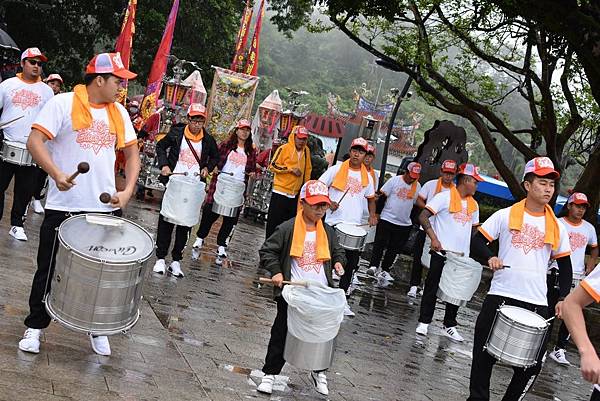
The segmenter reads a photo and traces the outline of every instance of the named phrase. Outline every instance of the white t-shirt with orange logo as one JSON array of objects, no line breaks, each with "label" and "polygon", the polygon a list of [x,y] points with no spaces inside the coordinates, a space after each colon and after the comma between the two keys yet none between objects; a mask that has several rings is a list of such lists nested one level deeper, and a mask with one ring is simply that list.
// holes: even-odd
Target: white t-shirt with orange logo
[{"label": "white t-shirt with orange logo", "polygon": [[[185,136],[182,138],[178,160],[173,173],[187,173],[187,176],[199,181],[202,179],[199,175],[200,169],[197,161],[189,146]],[[195,142],[190,140],[190,142],[199,158],[201,157],[202,147],[202,141]]]},{"label": "white t-shirt with orange logo", "polygon": [[543,214],[534,214],[525,210],[522,231],[509,231],[509,220],[510,208],[505,208],[496,212],[485,221],[479,229],[482,234],[490,241],[499,239],[499,252],[498,256],[508,268],[499,270],[494,273],[489,294],[503,296],[537,305],[547,305],[547,291],[546,278],[548,263],[551,258],[559,258],[571,254],[568,234],[563,224],[559,223],[560,237],[560,243],[557,251],[553,251],[550,244],[544,244],[545,232],[545,218]]},{"label": "white t-shirt with orange logo", "polygon": [[381,213],[381,219],[385,220],[391,223],[402,226],[411,226],[412,222],[410,216],[412,208],[416,201],[418,193],[421,187],[417,182],[416,190],[411,199],[408,195],[413,184],[407,184],[403,176],[394,176],[387,181],[380,190],[387,196],[384,208]]},{"label": "white t-shirt with orange logo", "polygon": [[[342,223],[360,225],[365,208],[367,207],[364,202],[364,198],[371,198],[375,196],[374,183],[368,173],[368,186],[362,187],[361,170],[354,170],[350,168],[348,172],[348,178],[346,188],[348,191],[336,211],[327,210],[325,222],[333,226]],[[331,201],[338,202],[343,196],[345,191],[341,191],[331,186],[342,164],[338,164],[329,168],[319,179],[329,187],[329,196]]]},{"label": "white t-shirt with orange logo", "polygon": [[0,83],[0,108],[2,108],[2,113],[0,121],[7,122],[21,116],[25,116],[11,125],[3,129],[5,140],[15,142],[26,143],[31,130],[31,125],[39,112],[48,100],[50,100],[54,95],[53,91],[48,85],[41,81],[34,83],[29,83],[17,77],[13,77]]},{"label": "white t-shirt with orange logo", "polygon": [[245,152],[244,148],[239,147],[234,151],[229,152],[226,162],[222,169],[223,172],[229,173],[233,173],[233,178],[240,181],[245,181],[245,171],[247,160],[247,156]]},{"label": "white t-shirt with orange logo", "polygon": [[467,211],[467,203],[466,199],[461,201],[462,209],[460,212],[450,213],[449,209],[450,205],[450,191],[444,191],[439,193],[427,202],[426,207],[433,215],[431,221],[433,229],[444,250],[464,253],[464,256],[469,256],[471,235],[472,226],[479,224],[479,209],[470,214]]},{"label": "white t-shirt with orange logo", "polygon": [[571,258],[573,273],[583,274],[585,270],[585,252],[587,245],[593,248],[598,246],[597,236],[594,227],[589,222],[582,220],[580,224],[576,225],[572,223],[564,217],[559,219],[564,225],[567,231],[569,238],[569,242],[571,250]]},{"label": "white t-shirt with orange logo", "polygon": [[295,281],[300,281],[309,280],[318,282],[326,286],[328,286],[327,278],[325,274],[323,263],[317,260],[316,243],[316,231],[307,231],[305,235],[303,256],[299,258],[292,257],[291,261],[291,279]]},{"label": "white t-shirt with orange logo", "polygon": [[[418,193],[418,197],[422,199],[426,203],[436,195],[436,191],[438,179],[434,179],[426,182],[421,188]],[[450,191],[451,187],[446,187],[442,185],[440,192]],[[419,224],[419,229],[423,231],[423,229]],[[430,218],[430,222],[433,222],[432,218]]]},{"label": "white t-shirt with orange logo", "polygon": [[[48,101],[35,120],[34,127],[41,130],[52,140],[51,153],[53,161],[61,171],[67,174],[71,174],[77,170],[78,163],[84,161],[89,163],[90,169],[88,173],[79,175],[75,180],[76,185],[67,191],[58,191],[54,180],[49,180],[49,185],[46,208],[51,210],[72,211],[105,212],[115,210],[112,206],[100,202],[99,195],[103,192],[116,193],[114,168],[116,156],[115,151],[116,135],[110,133],[108,116],[105,108],[92,105],[91,110],[93,121],[91,127],[77,131],[73,131],[71,113],[74,93],[70,92],[56,95]],[[136,135],[126,109],[120,104],[116,104],[122,116],[125,127],[125,145],[129,146],[137,143]]]}]

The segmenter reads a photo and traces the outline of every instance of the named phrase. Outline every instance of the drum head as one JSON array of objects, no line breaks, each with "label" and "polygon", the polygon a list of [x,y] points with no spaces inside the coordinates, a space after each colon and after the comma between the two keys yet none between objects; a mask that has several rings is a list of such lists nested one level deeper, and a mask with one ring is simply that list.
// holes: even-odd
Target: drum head
[{"label": "drum head", "polygon": [[336,229],[337,229],[343,233],[346,234],[359,237],[367,236],[367,232],[362,228],[358,226],[353,225],[344,223],[339,223],[341,224],[336,225]]},{"label": "drum head", "polygon": [[500,312],[508,318],[518,323],[531,327],[543,328],[547,326],[544,318],[536,313],[523,308],[518,307],[514,306],[500,306]]},{"label": "drum head", "polygon": [[130,221],[114,216],[99,214],[84,214],[71,217],[63,222],[59,228],[59,240],[70,249],[83,256],[96,261],[102,261],[110,263],[128,263],[138,260],[147,260],[151,255],[154,248],[153,240],[149,233],[140,226]]}]

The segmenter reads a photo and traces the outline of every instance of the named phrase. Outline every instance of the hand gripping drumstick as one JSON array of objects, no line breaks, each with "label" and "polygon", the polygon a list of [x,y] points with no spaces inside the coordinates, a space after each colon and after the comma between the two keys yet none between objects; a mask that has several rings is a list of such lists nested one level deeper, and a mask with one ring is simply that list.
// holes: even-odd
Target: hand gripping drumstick
[{"label": "hand gripping drumstick", "polygon": [[[308,287],[308,283],[305,281],[282,281],[283,284],[294,285]],[[267,278],[261,277],[260,279],[259,277],[259,282],[264,283],[268,283],[273,284],[272,280],[271,278]]]},{"label": "hand gripping drumstick", "polygon": [[118,198],[110,195],[109,193],[105,192],[104,192],[100,194],[99,199],[101,202],[107,204],[113,202],[111,203],[116,203],[118,202]]},{"label": "hand gripping drumstick", "polygon": [[80,162],[77,167],[77,171],[70,176],[67,180],[68,182],[72,183],[75,178],[80,174],[85,174],[89,171],[90,167],[88,163],[86,162]]}]

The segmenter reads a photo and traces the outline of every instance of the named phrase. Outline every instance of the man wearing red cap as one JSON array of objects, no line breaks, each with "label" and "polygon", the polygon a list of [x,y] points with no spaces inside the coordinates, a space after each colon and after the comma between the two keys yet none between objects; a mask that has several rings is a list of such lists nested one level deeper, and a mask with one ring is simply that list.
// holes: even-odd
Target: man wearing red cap
[{"label": "man wearing red cap", "polygon": [[[218,149],[219,157],[217,163],[217,173],[212,176],[204,203],[201,222],[197,232],[197,238],[194,243],[192,257],[196,259],[206,237],[209,233],[212,226],[220,216],[212,210],[214,202],[214,195],[219,177],[223,174],[233,177],[237,181],[242,182],[247,186],[248,180],[256,171],[256,153],[251,134],[251,122],[245,119],[240,119],[231,131],[229,137],[220,144]],[[218,246],[216,264],[220,266],[227,257],[227,241],[239,217],[239,209],[236,216],[223,216],[223,222],[217,236],[217,242]]]},{"label": "man wearing red cap", "polygon": [[[218,151],[216,142],[204,126],[206,119],[206,109],[204,105],[199,103],[192,103],[188,109],[187,116],[188,124],[184,126],[173,126],[165,137],[157,143],[156,149],[158,164],[161,169],[160,181],[166,185],[172,173],[183,174],[204,182],[207,176],[216,166],[218,159]],[[175,277],[184,277],[180,262],[183,257],[183,250],[189,238],[191,227],[176,225],[165,220],[161,213],[158,222],[156,244],[156,262],[153,268],[154,273],[165,274],[166,268],[165,258],[170,246],[173,229],[175,229],[175,241],[171,252],[172,261],[168,268],[169,273]]]},{"label": "man wearing red cap", "polygon": [[[455,186],[454,181],[457,169],[457,163],[453,160],[448,159],[443,161],[440,172],[440,177],[426,182],[420,189],[416,202],[416,206],[421,209],[425,208],[426,203],[438,193],[448,191]],[[418,293],[418,288],[421,284],[422,280],[422,274],[423,266],[421,262],[422,254],[426,235],[421,226],[414,242],[413,253],[413,259],[411,271],[410,288],[407,295],[414,298]]]},{"label": "man wearing red cap", "polygon": [[[377,277],[379,285],[383,285],[395,280],[390,274],[390,269],[398,253],[408,238],[412,227],[411,212],[421,186],[418,182],[422,166],[416,162],[411,162],[407,168],[405,175],[392,177],[381,187],[376,212],[379,217],[370,264],[367,274]],[[386,250],[381,267],[379,267],[384,251]]]},{"label": "man wearing red cap", "polygon": [[[36,118],[27,142],[27,146],[37,164],[48,173],[51,179],[48,190],[45,215],[41,226],[37,260],[37,270],[34,276],[29,300],[30,312],[25,321],[27,328],[24,337],[18,344],[21,351],[39,353],[41,331],[49,325],[51,320],[44,306],[43,299],[50,286],[58,244],[56,240],[56,231],[60,224],[72,215],[91,212],[120,215],[134,191],[140,166],[136,135],[124,107],[115,102],[122,79],[133,79],[137,75],[124,68],[119,53],[103,53],[95,56],[87,66],[84,78],[85,85],[76,85],[73,92],[59,94],[50,99]],[[115,148],[123,150],[127,159],[126,182],[124,191],[116,191],[114,170]],[[110,355],[110,345],[106,336],[89,336],[93,350],[100,355]],[[80,176],[76,181],[69,178],[83,160],[89,163],[90,173]],[[98,198],[101,192],[108,192],[113,195],[109,204],[102,203]],[[46,141],[52,141],[52,154],[48,149]]]},{"label": "man wearing red cap", "polygon": [[[571,249],[566,229],[556,218],[552,209],[548,204],[554,193],[555,182],[560,176],[550,159],[546,157],[538,157],[529,161],[525,166],[522,184],[527,194],[526,198],[510,207],[497,211],[481,225],[471,241],[471,256],[480,260],[487,260],[487,264],[494,272],[489,292],[485,298],[475,326],[472,364],[471,368],[469,401],[490,400],[490,380],[496,359],[486,351],[486,342],[494,323],[497,311],[503,305],[514,306],[536,312],[544,318],[554,317],[554,310],[549,310],[547,296],[547,276],[548,264],[551,259],[557,260],[560,273],[558,279],[560,301],[569,294],[572,283]],[[522,400],[540,372],[549,336],[545,335],[536,365],[527,368],[513,367],[513,375],[502,400]],[[494,240],[498,240],[498,253],[493,252],[487,245]]]},{"label": "man wearing red cap", "polygon": [[31,129],[31,125],[39,112],[48,100],[52,98],[53,94],[52,90],[41,80],[42,68],[47,59],[37,48],[29,48],[22,53],[21,58],[22,72],[16,76],[0,83],[0,107],[2,111],[0,119],[3,123],[13,121],[13,123],[3,128],[0,158],[0,220],[3,216],[5,192],[14,176],[15,179],[11,217],[11,227],[9,234],[18,240],[27,241],[27,236],[23,227],[23,217],[34,192],[36,179],[36,168],[32,163],[26,148],[27,138]]},{"label": "man wearing red cap", "polygon": [[[597,237],[595,229],[593,225],[583,219],[589,204],[587,196],[579,192],[575,192],[568,199],[566,207],[567,209],[567,216],[558,219],[565,227],[568,233],[571,250],[571,260],[573,275],[574,279],[581,279],[590,273],[596,264],[599,253]],[[570,365],[570,363],[566,358],[566,347],[569,341],[569,333],[564,323],[562,323],[559,329],[557,342],[553,350],[548,356],[556,362],[562,365]],[[558,271],[558,264],[552,263],[548,276],[548,303],[549,309],[553,309],[557,302],[559,297],[559,293],[556,286]],[[591,248],[590,257],[586,264],[585,257],[586,247]],[[548,336],[550,336],[552,327],[551,325]]]},{"label": "man wearing red cap", "polygon": [[[432,321],[435,309],[439,285],[445,261],[444,252],[462,253],[464,257],[469,257],[472,226],[479,225],[479,211],[477,202],[473,198],[477,188],[477,184],[484,180],[478,175],[477,167],[469,163],[464,163],[459,168],[456,187],[444,192],[439,193],[429,200],[419,217],[419,221],[431,240],[431,253],[430,267],[426,279],[420,309],[419,322],[415,333],[426,336],[428,333],[428,326]],[[456,328],[457,324],[456,318],[459,306],[446,302],[442,334],[459,343],[465,340],[459,333]]]}]

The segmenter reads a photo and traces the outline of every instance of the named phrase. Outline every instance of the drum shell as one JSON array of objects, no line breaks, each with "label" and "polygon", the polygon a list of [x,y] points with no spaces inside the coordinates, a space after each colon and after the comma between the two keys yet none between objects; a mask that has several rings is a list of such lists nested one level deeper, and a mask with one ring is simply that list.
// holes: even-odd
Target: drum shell
[{"label": "drum shell", "polygon": [[311,343],[303,341],[292,335],[288,330],[284,352],[284,360],[297,368],[315,371],[328,369],[332,365],[335,347],[336,337],[329,341],[321,343]]},{"label": "drum shell", "polygon": [[139,317],[139,304],[142,297],[142,289],[148,261],[150,255],[144,260],[117,264],[103,263],[87,258],[72,251],[59,239],[58,251],[56,257],[56,264],[52,280],[51,290],[46,299],[46,308],[49,314],[60,323],[70,329],[81,332],[105,335],[115,334],[129,329],[136,323]]},{"label": "drum shell", "polygon": [[366,235],[360,236],[349,234],[344,232],[340,230],[336,227],[336,231],[340,245],[345,249],[352,250],[361,250],[365,243]]},{"label": "drum shell", "polygon": [[511,366],[527,368],[536,364],[539,353],[544,341],[548,326],[541,328],[529,326],[523,324],[515,321],[502,313],[500,308],[497,313],[496,318],[489,335],[487,343],[485,347],[488,353],[500,361]]},{"label": "drum shell", "polygon": [[202,204],[206,195],[205,188],[205,183],[189,177],[172,176],[169,180],[164,196],[160,213],[167,222],[181,226],[192,227],[198,224]]},{"label": "drum shell", "polygon": [[442,302],[445,302],[461,307],[466,305],[468,301],[466,300],[461,299],[452,297],[444,293],[442,289],[438,288],[437,294],[437,298]]},{"label": "drum shell", "polygon": [[0,150],[0,159],[6,162],[17,165],[24,166],[34,166],[35,164],[31,155],[26,148],[25,144],[15,143],[17,142],[4,141]]},{"label": "drum shell", "polygon": [[215,191],[212,198],[222,206],[233,207],[239,207],[243,205],[246,186],[244,182],[236,179],[228,174],[222,173],[216,177]]},{"label": "drum shell", "polygon": [[226,206],[216,202],[217,201],[213,201],[212,208],[212,212],[227,217],[236,217],[238,214],[241,207],[242,206],[232,207]]},{"label": "drum shell", "polygon": [[572,289],[575,289],[585,277],[585,274],[583,274],[573,273],[572,280]]}]

